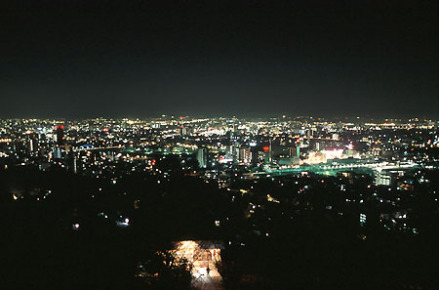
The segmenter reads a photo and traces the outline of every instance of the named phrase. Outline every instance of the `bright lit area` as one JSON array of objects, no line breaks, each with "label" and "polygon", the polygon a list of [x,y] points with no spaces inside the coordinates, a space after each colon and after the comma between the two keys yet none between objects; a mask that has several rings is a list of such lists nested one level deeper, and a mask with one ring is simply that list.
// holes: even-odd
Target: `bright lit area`
[{"label": "bright lit area", "polygon": [[173,250],[170,250],[178,262],[182,262],[187,261],[191,267],[192,280],[193,286],[197,289],[223,289],[222,282],[222,278],[217,268],[217,263],[221,262],[221,250],[223,247],[221,243],[210,241],[193,241],[189,240],[185,241],[176,242]]}]

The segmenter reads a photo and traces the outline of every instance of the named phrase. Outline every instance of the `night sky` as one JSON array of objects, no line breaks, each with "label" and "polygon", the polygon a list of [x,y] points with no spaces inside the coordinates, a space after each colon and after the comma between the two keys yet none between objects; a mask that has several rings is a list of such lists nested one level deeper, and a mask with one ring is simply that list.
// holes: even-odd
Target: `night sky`
[{"label": "night sky", "polygon": [[221,115],[260,116],[290,115],[406,117],[417,116],[439,118],[438,83],[438,1],[230,1],[173,1],[154,1],[152,6],[148,1],[60,1],[0,1],[0,118],[15,117],[146,117],[164,114],[217,116]]}]

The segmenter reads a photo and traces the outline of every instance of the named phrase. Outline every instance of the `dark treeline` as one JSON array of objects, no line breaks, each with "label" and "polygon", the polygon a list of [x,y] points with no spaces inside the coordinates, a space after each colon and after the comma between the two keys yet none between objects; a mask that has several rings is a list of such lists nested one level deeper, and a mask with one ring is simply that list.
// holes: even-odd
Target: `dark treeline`
[{"label": "dark treeline", "polygon": [[[172,241],[188,238],[205,238],[217,235],[213,226],[214,207],[220,209],[226,202],[199,181],[183,179],[161,186],[154,177],[142,176],[135,174],[123,178],[121,184],[113,186],[106,180],[95,179],[71,174],[61,170],[53,170],[46,172],[24,167],[0,172],[0,179],[2,247],[1,255],[2,267],[0,282],[4,289],[141,289],[149,286],[134,277],[138,263],[151,258],[155,251],[170,249]],[[169,285],[177,289],[189,287],[190,279],[176,280],[172,284],[172,277],[163,278],[163,285],[154,284],[154,288],[170,289]],[[129,218],[130,226],[126,228],[116,227],[115,222],[121,216]]]},{"label": "dark treeline", "polygon": [[[420,191],[415,197],[407,201],[412,203],[412,215],[419,226],[419,235],[384,230],[374,218],[374,206],[368,210],[367,239],[360,238],[365,229],[358,227],[358,217],[355,209],[345,209],[343,217],[325,210],[326,203],[342,208],[346,194],[354,194],[371,180],[357,179],[348,193],[339,193],[327,177],[324,184],[317,179],[310,181],[314,191],[306,195],[298,195],[295,179],[286,177],[281,180],[284,184],[280,188],[278,179],[261,180],[254,188],[252,194],[238,194],[217,188],[217,184],[205,182],[201,179],[176,172],[167,180],[148,173],[123,174],[115,185],[107,180],[71,174],[59,168],[46,171],[24,166],[11,168],[0,172],[0,208],[1,254],[0,289],[184,289],[190,287],[190,277],[181,270],[168,270],[160,261],[156,263],[160,278],[153,284],[135,276],[139,263],[154,259],[154,251],[170,249],[172,241],[191,239],[222,240],[227,247],[222,253],[223,262],[219,266],[226,289],[412,289],[433,289],[438,285],[439,269],[439,220],[438,207],[431,196]],[[248,218],[247,213],[249,203],[263,205]],[[116,223],[121,217],[130,219],[130,227],[117,227]],[[279,204],[266,202],[268,192],[283,202]],[[439,184],[437,173],[429,176],[432,186]],[[233,184],[238,188],[246,188],[249,184]],[[262,232],[255,235],[254,224],[259,225],[258,231]],[[215,227],[215,220],[221,220],[221,227]],[[269,238],[262,230],[265,226],[269,231]],[[293,217],[285,213],[298,212]]]}]

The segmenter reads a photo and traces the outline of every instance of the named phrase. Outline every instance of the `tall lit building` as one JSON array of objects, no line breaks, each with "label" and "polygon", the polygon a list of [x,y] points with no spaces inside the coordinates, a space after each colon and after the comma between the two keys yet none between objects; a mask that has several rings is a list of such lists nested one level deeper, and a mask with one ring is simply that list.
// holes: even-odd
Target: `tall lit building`
[{"label": "tall lit building", "polygon": [[239,161],[245,164],[250,164],[252,160],[252,153],[250,149],[251,148],[240,148],[239,151]]},{"label": "tall lit building", "polygon": [[205,148],[199,148],[197,152],[197,159],[200,168],[206,168],[207,166],[207,149]]},{"label": "tall lit building", "polygon": [[38,151],[38,141],[37,136],[36,134],[32,134],[28,136],[28,141],[27,145],[29,152],[33,152]]},{"label": "tall lit building", "polygon": [[60,145],[64,145],[65,138],[64,135],[64,126],[62,125],[55,127],[56,141],[57,145],[62,146]]}]

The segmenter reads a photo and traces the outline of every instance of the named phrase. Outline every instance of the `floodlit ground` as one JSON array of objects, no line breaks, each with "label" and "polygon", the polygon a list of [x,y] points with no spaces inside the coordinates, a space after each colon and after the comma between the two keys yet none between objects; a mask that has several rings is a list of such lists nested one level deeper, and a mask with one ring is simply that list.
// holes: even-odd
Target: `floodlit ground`
[{"label": "floodlit ground", "polygon": [[192,271],[191,269],[193,287],[197,289],[223,289],[222,278],[215,264],[221,260],[220,249],[214,248],[212,244],[208,242],[190,241],[183,241],[176,244],[174,255],[178,258],[187,260],[192,265]]}]

